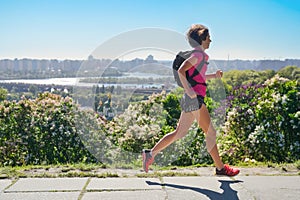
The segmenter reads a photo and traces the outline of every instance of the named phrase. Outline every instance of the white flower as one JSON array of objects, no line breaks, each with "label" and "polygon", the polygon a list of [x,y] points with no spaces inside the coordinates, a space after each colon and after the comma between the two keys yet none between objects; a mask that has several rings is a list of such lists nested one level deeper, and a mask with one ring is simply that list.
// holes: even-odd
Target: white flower
[{"label": "white flower", "polygon": [[281,99],[281,98],[280,94],[276,93],[278,94],[274,93],[273,92],[272,96],[275,101],[275,102],[279,102]]},{"label": "white flower", "polygon": [[254,114],[252,110],[249,108],[247,111],[248,114],[253,115]]},{"label": "white flower", "polygon": [[259,135],[260,135],[264,132],[265,128],[263,126],[259,126],[259,125],[255,127],[255,131],[249,134],[248,138],[248,142],[249,140],[251,144],[254,145],[260,143],[259,138],[258,140]]},{"label": "white flower", "polygon": [[287,102],[287,96],[285,94],[282,98],[282,104],[286,104]]},{"label": "white flower", "polygon": [[232,111],[228,112],[228,117],[227,115],[228,119],[229,119],[233,118],[237,113],[237,109],[235,108],[233,108]]},{"label": "white flower", "polygon": [[275,84],[277,82],[282,83],[284,83],[290,80],[282,77],[279,77],[279,76],[277,73],[273,78],[266,80],[264,84],[267,85],[271,86]]},{"label": "white flower", "polygon": [[255,130],[257,131],[264,130],[265,130],[264,127],[265,126],[256,126]]},{"label": "white flower", "polygon": [[258,103],[257,108],[259,111],[261,108],[261,107]]}]

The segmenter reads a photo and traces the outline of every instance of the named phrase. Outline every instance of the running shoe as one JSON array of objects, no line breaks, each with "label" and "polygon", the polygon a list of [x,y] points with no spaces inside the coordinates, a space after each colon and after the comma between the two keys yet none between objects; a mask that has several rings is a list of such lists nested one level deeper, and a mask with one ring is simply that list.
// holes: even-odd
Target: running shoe
[{"label": "running shoe", "polygon": [[151,154],[151,150],[143,150],[142,154],[143,162],[143,168],[146,173],[148,173],[149,166],[154,162],[154,159]]},{"label": "running shoe", "polygon": [[225,164],[223,168],[220,170],[219,171],[216,167],[216,175],[221,175],[230,176],[234,176],[238,174],[239,174],[240,170],[229,166],[230,165]]}]

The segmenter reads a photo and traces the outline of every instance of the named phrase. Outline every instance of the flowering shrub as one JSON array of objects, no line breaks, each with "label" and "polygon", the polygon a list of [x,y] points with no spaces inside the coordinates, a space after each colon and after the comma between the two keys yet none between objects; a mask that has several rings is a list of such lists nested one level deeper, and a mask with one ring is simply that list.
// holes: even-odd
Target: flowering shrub
[{"label": "flowering shrub", "polygon": [[[0,165],[47,164],[81,162],[128,162],[139,159],[143,148],[152,148],[164,135],[173,131],[176,127],[181,110],[179,104],[180,95],[175,93],[168,94],[164,93],[151,95],[148,100],[130,104],[126,110],[111,121],[104,121],[91,110],[82,110],[75,104],[71,98],[48,93],[41,94],[38,98],[31,100],[24,98],[18,102],[5,100],[0,102]],[[254,161],[292,162],[299,159],[300,151],[300,84],[296,81],[292,81],[276,76],[261,85],[248,85],[236,88],[228,95],[226,103],[216,103],[208,96],[205,101],[209,111],[213,111],[212,116],[214,123],[221,124],[222,120],[217,117],[222,115],[224,108],[214,109],[220,105],[225,106],[227,110],[226,120],[221,130],[222,134],[218,136],[218,142],[221,155],[224,161],[231,163],[249,160]],[[205,136],[195,122],[186,137],[173,143],[156,157],[156,163],[166,165],[172,164],[181,165],[188,165],[200,163],[213,163],[205,147]]]},{"label": "flowering shrub", "polygon": [[222,156],[229,162],[234,162],[249,158],[255,159],[261,161],[286,162],[294,161],[299,159],[300,151],[300,122],[299,118],[300,114],[300,103],[299,99],[300,95],[299,91],[300,87],[298,82],[276,76],[271,79],[267,80],[264,85],[258,86],[245,86],[234,89],[233,94],[228,97],[228,108],[227,119],[223,128],[223,134],[220,139]]},{"label": "flowering shrub", "polygon": [[141,152],[143,148],[148,148],[152,145],[160,138],[161,134],[161,128],[165,123],[164,116],[163,118],[162,112],[161,99],[165,98],[165,94],[156,94],[151,96],[150,96],[148,100],[143,101],[134,104],[130,104],[126,110],[121,114],[113,119],[113,121],[107,125],[108,130],[114,144],[121,147],[123,150],[138,153],[136,152]]},{"label": "flowering shrub", "polygon": [[[130,161],[134,159],[139,159],[142,149],[147,149],[151,148],[165,135],[175,130],[181,111],[179,103],[179,99],[181,95],[176,94],[176,90],[175,93],[169,93],[167,96],[164,92],[160,94],[153,94],[148,100],[139,102],[132,104],[126,109],[124,113],[114,118],[115,119],[106,126],[110,130],[111,138],[116,147],[122,148],[120,149],[117,154],[123,154],[127,158],[121,158],[121,155],[113,159],[115,160]],[[156,164],[168,165],[172,164],[181,165],[188,165],[200,163],[213,163],[206,149],[204,133],[199,128],[197,123],[195,122],[185,137],[173,143],[157,155],[156,160]],[[205,101],[210,111],[214,104],[209,97]]]},{"label": "flowering shrub", "polygon": [[[131,162],[140,158],[140,153],[143,148],[152,148],[159,139],[176,128],[178,118],[181,112],[177,95],[161,93],[150,96],[148,100],[130,104],[123,114],[116,117],[111,121],[104,121],[97,117],[92,110],[82,110],[68,97],[64,98],[54,94],[48,93],[44,93],[34,100],[29,100],[25,98],[18,102],[14,101],[3,101],[0,105],[0,159],[1,165],[46,164],[77,162],[96,162],[97,160],[103,162]],[[203,143],[204,138],[202,134],[194,124],[189,133],[185,138],[174,143],[157,156],[157,163],[165,165],[170,164],[177,160],[177,164],[188,164],[197,162],[202,158],[198,150],[206,147]]]},{"label": "flowering shrub", "polygon": [[162,104],[162,101],[166,96],[165,92],[160,94],[154,94],[147,100],[142,101],[135,103],[130,104],[126,110],[121,114],[117,116],[111,121],[106,124],[107,136],[113,144],[110,150],[114,149],[111,159],[116,162],[120,161],[121,162],[132,162],[133,159],[138,159],[141,153],[143,148],[150,148],[164,135],[164,131],[173,130],[168,125],[167,127]]},{"label": "flowering shrub", "polygon": [[[99,131],[100,121],[96,119],[95,114],[85,111],[80,110],[69,97],[63,98],[60,96],[49,93],[44,93],[34,100],[23,99],[19,102],[11,101],[3,101],[0,105],[0,161],[1,165],[45,164],[83,162],[95,162],[96,158],[84,147],[88,147],[89,141],[92,137],[103,143],[107,141],[100,139],[104,135]],[[84,145],[81,139],[85,136]],[[93,145],[90,149],[95,149]]]}]

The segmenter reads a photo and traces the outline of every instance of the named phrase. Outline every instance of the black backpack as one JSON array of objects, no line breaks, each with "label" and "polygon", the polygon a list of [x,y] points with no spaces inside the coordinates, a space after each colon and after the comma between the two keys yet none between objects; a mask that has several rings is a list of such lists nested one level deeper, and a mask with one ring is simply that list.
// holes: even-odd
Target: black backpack
[{"label": "black backpack", "polygon": [[[176,57],[173,62],[173,72],[176,83],[177,81],[178,86],[183,87],[178,74],[178,70],[183,62],[188,58],[190,57],[192,53],[196,52],[200,52],[203,54],[203,58],[205,57],[203,52],[198,50],[190,50],[188,51],[180,51],[176,56]],[[201,84],[206,85],[206,83],[202,83],[196,82],[193,78],[200,73],[201,69],[205,63],[209,64],[204,60],[206,59],[203,59],[196,68],[196,69],[192,75],[190,77],[186,71],[186,76],[187,80],[191,86],[192,87],[193,87],[198,84]]]}]

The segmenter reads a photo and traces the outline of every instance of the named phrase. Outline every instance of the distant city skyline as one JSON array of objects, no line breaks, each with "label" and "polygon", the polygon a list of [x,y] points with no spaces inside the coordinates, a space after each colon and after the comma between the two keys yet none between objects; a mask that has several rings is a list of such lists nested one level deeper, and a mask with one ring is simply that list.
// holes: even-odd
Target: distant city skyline
[{"label": "distant city skyline", "polygon": [[[0,0],[0,25],[1,29],[0,40],[0,59],[21,59],[25,58],[34,59],[82,60],[88,58],[97,48],[111,39],[135,30],[153,28],[172,31],[182,35],[182,42],[189,48],[183,36],[190,25],[196,23],[201,23],[209,27],[212,40],[211,47],[207,51],[211,59],[220,60],[262,60],[269,59],[273,60],[300,59],[300,2],[296,0],[258,0],[248,1],[230,0],[226,1],[216,0],[209,1],[199,0],[192,0],[187,2],[182,0],[165,1],[155,0],[126,1],[118,0],[105,1],[89,0],[85,1],[81,0],[74,1],[70,0],[46,0],[42,1],[36,0],[19,1],[15,0]],[[141,49],[130,49],[121,55],[107,54],[105,58],[113,59],[118,58],[128,60],[136,57],[144,59],[150,54],[157,60],[169,60],[173,58],[174,52],[162,49],[139,48]],[[117,44],[112,49],[119,48]],[[150,37],[146,35],[145,41]]]}]

